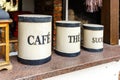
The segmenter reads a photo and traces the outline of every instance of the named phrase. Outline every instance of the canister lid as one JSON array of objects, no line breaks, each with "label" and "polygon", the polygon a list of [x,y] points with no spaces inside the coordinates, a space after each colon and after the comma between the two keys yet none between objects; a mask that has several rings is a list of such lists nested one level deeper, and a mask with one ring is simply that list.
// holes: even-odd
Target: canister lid
[{"label": "canister lid", "polygon": [[5,10],[0,9],[0,20],[3,20],[10,19],[10,17],[8,13],[9,12],[3,11]]},{"label": "canister lid", "polygon": [[52,21],[52,16],[51,15],[47,15],[33,14],[21,14],[23,15],[18,15],[19,19],[19,22],[48,22]]},{"label": "canister lid", "polygon": [[56,21],[56,26],[59,27],[80,27],[80,23],[82,22],[79,21]]},{"label": "canister lid", "polygon": [[83,28],[85,29],[94,30],[103,30],[104,28],[104,26],[99,24],[83,24]]}]

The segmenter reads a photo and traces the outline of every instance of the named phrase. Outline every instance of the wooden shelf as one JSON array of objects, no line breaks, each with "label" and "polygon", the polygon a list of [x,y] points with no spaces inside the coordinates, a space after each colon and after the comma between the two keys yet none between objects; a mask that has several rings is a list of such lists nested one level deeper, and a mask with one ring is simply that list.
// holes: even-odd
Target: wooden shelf
[{"label": "wooden shelf", "polygon": [[[0,47],[2,47],[1,49],[1,51],[0,51],[1,53],[0,54],[1,56],[4,56],[4,61],[1,60],[1,62],[0,62],[0,70],[2,70],[2,69],[8,69],[8,65],[10,65],[10,60],[9,60],[9,23],[11,23],[13,21],[10,19],[9,20],[0,20],[0,27],[2,31],[1,31],[1,34],[0,34]],[[2,46],[3,46],[3,47]],[[10,68],[9,68],[10,69]]]},{"label": "wooden shelf", "polygon": [[10,38],[10,43],[14,43],[18,42],[18,38],[14,37],[12,38]]},{"label": "wooden shelf", "polygon": [[0,46],[5,46],[7,44],[5,43],[0,43]]},{"label": "wooden shelf", "polygon": [[[9,42],[12,43],[17,43],[18,42],[18,38],[14,37],[10,38]],[[1,43],[1,42],[3,39],[4,38],[0,38],[0,42],[0,46],[6,45],[6,43]]]},{"label": "wooden shelf", "polygon": [[53,52],[51,61],[50,61],[47,63],[40,65],[34,66],[26,65],[22,64],[17,61],[17,57],[16,56],[12,57],[10,57],[11,63],[12,61],[13,69],[11,70],[4,70],[0,72],[0,79],[3,80],[17,80],[17,79],[21,80],[25,79],[23,80],[38,80],[50,77],[55,76],[62,74],[67,73],[78,70],[83,69],[94,66],[99,65],[104,63],[108,63],[108,62],[120,60],[120,46],[116,45],[114,46],[106,44],[104,44],[104,48],[103,52],[99,52],[95,53],[85,51],[81,49],[81,54],[79,56],[75,57],[64,57],[57,55]]},{"label": "wooden shelf", "polygon": [[13,37],[11,38],[10,39],[10,52],[13,52],[18,51],[18,38],[14,37]]}]

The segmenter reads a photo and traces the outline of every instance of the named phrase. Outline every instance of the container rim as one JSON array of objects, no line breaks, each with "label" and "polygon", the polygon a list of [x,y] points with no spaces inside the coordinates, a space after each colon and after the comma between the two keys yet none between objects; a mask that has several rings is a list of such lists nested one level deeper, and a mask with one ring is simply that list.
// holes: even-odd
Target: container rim
[{"label": "container rim", "polygon": [[83,24],[83,26],[90,27],[105,27],[103,25],[99,24]]},{"label": "container rim", "polygon": [[81,21],[68,21],[62,20],[60,21],[56,21],[56,23],[64,23],[62,24],[67,23],[73,24],[76,23],[81,23]]},{"label": "container rim", "polygon": [[20,14],[22,15],[18,15],[18,17],[35,17],[40,18],[49,17],[53,17],[51,15],[47,15],[39,14]]}]

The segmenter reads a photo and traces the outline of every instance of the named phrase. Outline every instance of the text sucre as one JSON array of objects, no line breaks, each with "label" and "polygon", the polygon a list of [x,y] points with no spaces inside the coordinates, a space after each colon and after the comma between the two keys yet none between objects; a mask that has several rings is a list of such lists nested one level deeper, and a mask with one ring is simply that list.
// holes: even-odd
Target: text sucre
[{"label": "text sucre", "polygon": [[92,39],[92,43],[102,43],[103,41],[103,37],[93,37]]}]

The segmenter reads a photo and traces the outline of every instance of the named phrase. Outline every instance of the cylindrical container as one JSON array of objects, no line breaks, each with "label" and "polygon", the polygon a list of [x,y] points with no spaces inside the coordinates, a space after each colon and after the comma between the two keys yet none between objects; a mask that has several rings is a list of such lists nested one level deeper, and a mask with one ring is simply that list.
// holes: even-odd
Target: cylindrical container
[{"label": "cylindrical container", "polygon": [[82,47],[83,49],[87,51],[94,52],[98,52],[103,51],[103,32],[104,26],[103,25],[95,24],[83,24],[83,32],[82,36],[83,34],[82,40],[83,38]]},{"label": "cylindrical container", "polygon": [[80,53],[80,46],[81,32],[80,34],[81,31],[80,22],[76,21],[56,21],[56,42],[55,53],[62,56],[69,57],[74,57],[79,55]]},{"label": "cylindrical container", "polygon": [[48,15],[43,15],[27,14],[29,15],[26,14],[22,15],[17,16],[19,17],[18,28],[18,41],[19,39],[18,46],[19,44],[18,49],[19,49],[18,54],[18,61],[24,64],[33,65],[37,65],[45,63],[49,61],[50,61],[51,57],[51,45],[52,41],[51,36],[52,32],[51,34],[52,26],[51,28],[52,22],[52,16]]}]

